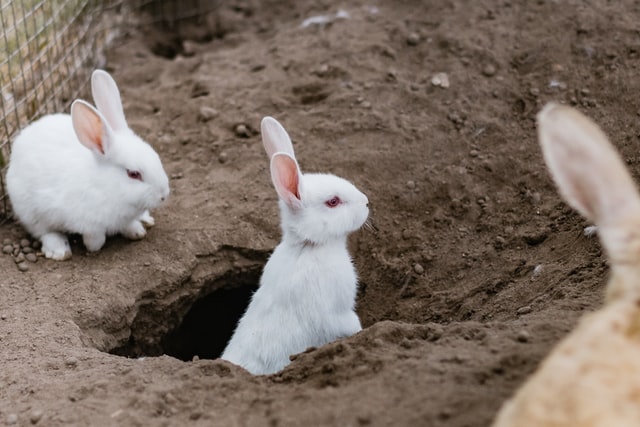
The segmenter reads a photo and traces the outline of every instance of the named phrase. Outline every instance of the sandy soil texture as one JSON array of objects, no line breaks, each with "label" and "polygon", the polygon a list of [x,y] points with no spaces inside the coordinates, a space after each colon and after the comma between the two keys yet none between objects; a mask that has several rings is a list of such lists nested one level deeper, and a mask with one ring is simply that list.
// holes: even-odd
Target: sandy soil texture
[{"label": "sandy soil texture", "polygon": [[[114,236],[98,254],[88,254],[76,240],[71,261],[58,263],[40,258],[22,273],[11,255],[0,254],[0,423],[18,425],[237,426],[488,426],[500,406],[582,314],[601,305],[607,268],[597,239],[582,236],[586,223],[561,201],[545,169],[535,137],[535,114],[546,101],[555,100],[576,106],[603,126],[638,179],[640,28],[640,6],[634,1],[393,1],[222,1],[219,10],[194,27],[160,31],[133,27],[109,52],[108,68],[121,87],[125,110],[131,126],[157,149],[171,178],[172,196],[155,214],[157,224],[144,240],[133,242]],[[368,195],[377,231],[360,230],[349,243],[360,278],[357,310],[365,328],[360,334],[299,355],[282,373],[258,378],[217,358],[255,288],[264,262],[280,239],[277,204],[259,134],[260,118],[274,115],[290,131],[303,171],[333,173],[348,179]],[[16,244],[27,236],[20,226],[9,221],[0,226],[0,240]],[[329,22],[302,26],[306,19],[322,14]]]}]

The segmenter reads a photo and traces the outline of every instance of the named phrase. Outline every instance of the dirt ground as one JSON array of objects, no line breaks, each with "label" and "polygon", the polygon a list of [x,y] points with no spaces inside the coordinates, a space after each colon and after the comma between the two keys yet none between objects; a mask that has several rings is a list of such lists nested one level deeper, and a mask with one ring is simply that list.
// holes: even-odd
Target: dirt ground
[{"label": "dirt ground", "polygon": [[[0,423],[18,425],[237,426],[488,426],[499,408],[582,314],[600,306],[608,268],[597,240],[581,235],[585,222],[561,201],[545,169],[535,137],[535,113],[549,99],[575,105],[603,126],[638,179],[640,30],[638,1],[488,1],[284,1],[225,2],[203,23],[169,32],[132,27],[108,54],[108,67],[121,87],[125,110],[131,126],[157,149],[171,178],[172,196],[155,214],[157,224],[143,241],[132,242],[114,236],[98,254],[89,254],[76,241],[72,260],[63,263],[41,259],[21,273],[10,255],[0,255]],[[360,230],[349,242],[360,280],[357,310],[366,329],[357,335],[300,355],[283,372],[259,378],[216,358],[257,283],[261,268],[280,237],[277,205],[258,131],[262,116],[273,115],[289,130],[303,171],[330,172],[349,179],[370,198],[376,231]],[[0,226],[0,241],[18,242],[27,236],[20,226],[10,221]],[[448,75],[449,87],[433,85],[432,78],[440,72]],[[329,23],[302,25],[306,18],[328,15]]]}]

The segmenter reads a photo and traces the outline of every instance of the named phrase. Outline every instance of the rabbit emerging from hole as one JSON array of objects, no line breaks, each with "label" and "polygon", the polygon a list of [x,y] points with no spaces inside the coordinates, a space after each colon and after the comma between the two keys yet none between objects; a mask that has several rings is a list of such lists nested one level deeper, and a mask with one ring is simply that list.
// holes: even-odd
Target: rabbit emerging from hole
[{"label": "rabbit emerging from hole", "polygon": [[273,118],[265,117],[261,125],[263,144],[269,157],[272,181],[278,195],[281,215],[282,241],[275,249],[264,269],[260,284],[221,358],[243,367],[253,374],[270,374],[280,370],[290,363],[290,355],[301,352],[310,347],[320,346],[341,337],[347,337],[361,330],[359,318],[354,310],[357,287],[357,276],[347,249],[347,236],[365,223],[369,213],[367,197],[348,181],[329,174],[302,174],[295,158],[292,143],[284,128]]},{"label": "rabbit emerging from hole", "polygon": [[54,114],[45,116],[24,128],[13,143],[7,176],[7,191],[16,216],[30,234],[42,241],[42,249],[47,259],[64,260],[71,257],[71,250],[65,233],[80,233],[88,251],[98,251],[103,245],[107,235],[120,233],[131,239],[141,239],[147,234],[144,225],[151,226],[155,222],[148,211],[164,201],[169,195],[168,179],[157,153],[128,127],[124,115],[118,88],[111,76],[103,70],[97,70],[91,75],[92,91],[97,110],[86,102],[77,99],[72,105],[70,114]]},{"label": "rabbit emerging from hole", "polygon": [[571,334],[558,345],[514,397],[504,405],[495,422],[494,427],[576,427],[607,427],[640,426],[640,197],[624,164],[603,133],[593,122],[572,108],[549,103],[538,115],[539,137],[545,160],[560,191],[569,204],[598,226],[598,232],[609,259],[611,267],[605,306],[596,312],[586,315]]}]

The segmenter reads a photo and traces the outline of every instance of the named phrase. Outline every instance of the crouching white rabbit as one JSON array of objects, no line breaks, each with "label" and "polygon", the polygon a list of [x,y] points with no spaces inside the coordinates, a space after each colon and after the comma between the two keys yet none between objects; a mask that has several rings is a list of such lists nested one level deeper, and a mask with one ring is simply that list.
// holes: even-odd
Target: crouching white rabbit
[{"label": "crouching white rabbit", "polygon": [[272,117],[264,117],[261,126],[263,143],[269,157],[272,181],[278,195],[281,215],[282,241],[276,248],[265,266],[260,284],[221,357],[246,369],[253,374],[269,374],[279,371],[290,363],[289,356],[301,352],[310,347],[320,346],[339,338],[349,336],[361,330],[361,324],[354,309],[357,290],[357,276],[347,249],[347,236],[361,227],[367,219],[369,213],[367,197],[348,181],[330,174],[302,174],[295,158],[292,143],[284,128]]},{"label": "crouching white rabbit", "polygon": [[24,128],[13,143],[6,179],[7,190],[15,215],[31,235],[42,241],[42,249],[47,259],[64,260],[72,256],[66,233],[80,233],[84,244],[89,251],[98,251],[103,245],[107,236],[120,233],[131,239],[141,239],[147,234],[144,225],[152,226],[154,221],[149,212],[169,196],[168,179],[157,153],[128,127],[124,115],[118,88],[111,76],[103,70],[96,70],[92,75],[92,92],[97,109],[80,99],[73,102],[70,114],[54,114],[45,116]]}]

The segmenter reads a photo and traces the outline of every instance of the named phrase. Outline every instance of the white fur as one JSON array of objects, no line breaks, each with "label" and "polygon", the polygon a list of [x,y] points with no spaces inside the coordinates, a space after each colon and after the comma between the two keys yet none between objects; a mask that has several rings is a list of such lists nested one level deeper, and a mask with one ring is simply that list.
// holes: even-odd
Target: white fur
[{"label": "white fur", "polygon": [[[137,239],[145,236],[146,232],[143,224],[152,225],[154,221],[149,212],[169,196],[168,179],[157,154],[151,147],[126,126],[118,90],[113,80],[105,71],[96,70],[92,76],[92,89],[94,98],[103,100],[100,112],[82,101],[74,101],[71,115],[63,114],[48,115],[27,126],[13,142],[7,177],[7,189],[15,214],[30,234],[42,240],[44,253],[47,257],[60,260],[69,258],[71,253],[65,233],[80,233],[88,250],[97,252],[103,245],[107,235],[121,233],[129,238]],[[141,171],[143,182],[128,177],[127,170]],[[102,154],[100,146],[94,144],[96,139],[102,142]]]},{"label": "white fur", "polygon": [[[368,198],[348,181],[333,175],[321,174],[301,174],[294,157],[291,143],[287,134],[277,121],[268,117],[262,121],[263,142],[271,161],[274,184],[280,197],[281,224],[283,233],[282,241],[275,249],[264,269],[260,284],[221,358],[243,367],[253,374],[269,374],[279,371],[290,363],[289,356],[301,352],[310,347],[320,346],[339,338],[349,336],[361,330],[361,325],[355,310],[355,301],[357,290],[357,276],[347,249],[347,235],[361,227],[368,217]],[[294,179],[297,172],[300,185],[284,188],[278,181],[281,160],[288,165],[288,177]],[[336,196],[344,202],[334,208],[328,207],[324,202]]]}]

